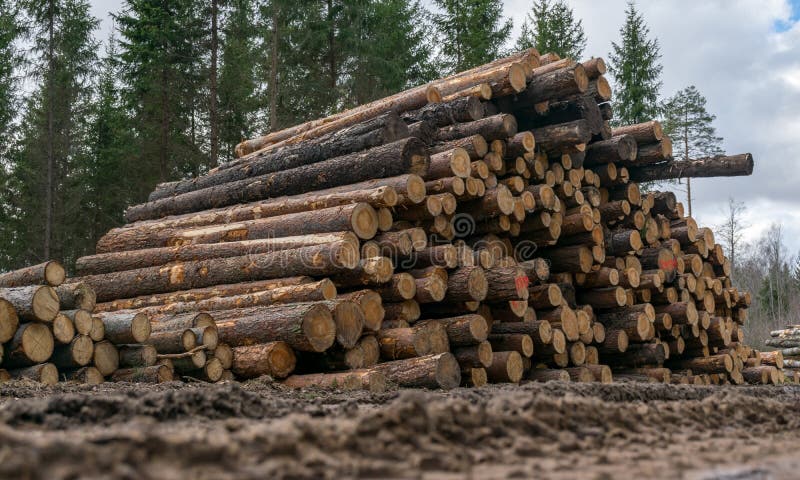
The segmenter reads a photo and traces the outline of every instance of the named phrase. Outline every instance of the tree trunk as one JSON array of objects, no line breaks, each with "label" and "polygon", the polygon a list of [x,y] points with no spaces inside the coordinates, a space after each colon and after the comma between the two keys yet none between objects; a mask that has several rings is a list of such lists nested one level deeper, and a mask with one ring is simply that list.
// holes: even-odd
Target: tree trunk
[{"label": "tree trunk", "polygon": [[115,344],[138,344],[143,343],[150,337],[151,331],[151,327],[150,320],[146,313],[141,312],[97,313],[94,315],[102,320],[104,327],[104,337]]}]

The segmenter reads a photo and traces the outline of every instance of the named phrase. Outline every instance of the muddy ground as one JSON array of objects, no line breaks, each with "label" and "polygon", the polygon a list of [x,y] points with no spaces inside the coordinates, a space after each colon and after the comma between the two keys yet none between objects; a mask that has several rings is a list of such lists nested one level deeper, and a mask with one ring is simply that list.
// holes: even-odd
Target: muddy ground
[{"label": "muddy ground", "polygon": [[800,387],[698,387],[645,384],[534,384],[436,392],[399,390],[381,394],[309,391],[293,392],[267,381],[205,385],[175,383],[153,386],[110,384],[93,387],[62,385],[46,389],[31,383],[0,384],[0,478],[127,478],[178,479],[227,478],[360,478],[489,479],[498,478],[609,479],[626,478],[749,479],[800,478]]}]

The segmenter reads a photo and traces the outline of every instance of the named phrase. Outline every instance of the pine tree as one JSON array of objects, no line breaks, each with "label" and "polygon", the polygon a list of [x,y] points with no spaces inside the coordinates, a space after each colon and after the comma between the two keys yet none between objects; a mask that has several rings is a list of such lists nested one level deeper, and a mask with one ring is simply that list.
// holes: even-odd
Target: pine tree
[{"label": "pine tree", "polygon": [[621,125],[636,124],[656,118],[659,112],[658,99],[661,84],[660,77],[662,70],[659,60],[661,55],[657,39],[648,39],[650,32],[641,14],[637,10],[633,1],[629,1],[626,13],[626,22],[620,30],[621,44],[612,43],[613,51],[609,54],[610,62],[608,68],[616,83],[614,105],[615,123]]},{"label": "pine tree", "polygon": [[[684,160],[724,154],[724,150],[721,148],[722,138],[716,135],[716,131],[712,124],[716,117],[707,111],[705,97],[692,85],[678,92],[663,104],[662,109],[664,115],[663,122],[664,131],[673,141],[673,155]],[[687,178],[688,213],[691,217],[692,210],[691,179]]]},{"label": "pine tree", "polygon": [[428,26],[425,12],[418,1],[396,0],[371,0],[359,13],[353,52],[353,61],[349,63],[347,70],[346,94],[350,101],[348,106],[365,103],[432,80],[439,76],[431,60],[432,54],[432,46],[426,29]]},{"label": "pine tree", "polygon": [[8,266],[12,260],[7,247],[13,243],[14,229],[12,218],[12,205],[13,193],[11,189],[10,169],[15,161],[16,148],[18,139],[17,126],[21,85],[19,79],[23,57],[19,43],[24,33],[20,8],[15,0],[0,0],[0,138],[4,138],[0,145],[0,270]]},{"label": "pine tree", "polygon": [[219,78],[219,130],[222,160],[232,159],[234,146],[244,139],[255,135],[255,118],[259,106],[257,95],[258,86],[256,65],[253,60],[257,57],[256,34],[252,26],[252,20],[255,14],[251,0],[229,0],[224,12],[221,45],[221,64]]},{"label": "pine tree", "polygon": [[205,89],[208,77],[205,71],[207,27],[203,18],[204,7],[198,0],[127,0],[124,10],[115,17],[121,37],[119,58],[122,63],[122,74],[126,107],[131,112],[139,170],[137,200],[144,200],[157,182],[188,175],[202,173],[210,163],[208,155],[204,149],[206,117]]},{"label": "pine tree", "polygon": [[126,206],[135,203],[136,184],[131,180],[136,177],[138,170],[133,149],[134,139],[130,128],[131,122],[126,112],[119,83],[120,69],[117,60],[118,48],[116,38],[112,35],[107,44],[106,51],[99,70],[95,95],[90,110],[87,146],[77,181],[84,190],[81,203],[82,214],[77,218],[86,234],[85,253],[90,252],[97,241],[106,231],[123,223],[122,214]]},{"label": "pine tree", "polygon": [[576,21],[572,10],[564,0],[535,0],[521,28],[521,34],[517,41],[516,50],[523,50],[533,47],[542,53],[554,52],[563,58],[580,59],[587,42],[581,20]]},{"label": "pine tree", "polygon": [[439,31],[440,55],[444,70],[449,73],[466,70],[493,60],[500,56],[502,49],[510,34],[512,26],[511,20],[505,20],[502,15],[502,0],[435,0],[435,4],[441,9],[442,13],[434,15],[434,22]]},{"label": "pine tree", "polygon": [[83,237],[74,220],[81,213],[79,206],[82,187],[75,180],[81,156],[85,153],[85,126],[83,119],[87,117],[91,94],[91,78],[95,70],[97,42],[92,38],[99,21],[90,15],[88,2],[84,0],[49,0],[45,2],[31,1],[25,4],[30,24],[34,25],[31,57],[36,88],[26,101],[26,112],[22,122],[20,147],[11,172],[12,214],[15,235],[8,246],[16,265],[57,257],[68,264],[76,258],[73,246],[78,244]]}]

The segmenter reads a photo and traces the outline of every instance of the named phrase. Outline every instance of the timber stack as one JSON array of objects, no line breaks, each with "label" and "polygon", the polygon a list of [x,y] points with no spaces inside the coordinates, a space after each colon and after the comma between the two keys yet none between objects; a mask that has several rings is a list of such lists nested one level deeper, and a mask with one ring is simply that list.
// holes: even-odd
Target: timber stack
[{"label": "timber stack", "polygon": [[[743,383],[753,375],[741,328],[750,296],[731,287],[729,263],[709,228],[699,228],[671,192],[642,192],[636,182],[712,173],[724,158],[695,162],[691,168],[673,168],[671,144],[657,121],[611,129],[611,92],[600,57],[580,62],[530,50],[362,106],[246,141],[237,147],[238,158],[196,178],[157,185],[147,202],[126,210],[128,224],[110,231],[97,243],[97,253],[77,260],[77,277],[68,281],[92,286],[98,299],[93,315],[126,324],[136,317],[149,319],[153,334],[143,343],[155,347],[161,362],[203,379],[273,376],[291,387],[328,386],[382,390],[387,383],[407,387],[447,388],[529,380],[654,381],[677,383]],[[739,175],[752,172],[752,156],[739,158]],[[126,364],[130,369],[146,365],[140,359]]]}]

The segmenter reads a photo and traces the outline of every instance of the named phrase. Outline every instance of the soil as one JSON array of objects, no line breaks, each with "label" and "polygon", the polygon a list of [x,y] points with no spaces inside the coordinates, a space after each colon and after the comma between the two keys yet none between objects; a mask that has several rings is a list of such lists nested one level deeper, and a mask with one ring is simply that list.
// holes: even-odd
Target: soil
[{"label": "soil", "polygon": [[0,479],[104,478],[157,479],[373,478],[472,479],[519,478],[565,479],[672,478],[726,480],[796,478],[800,460],[794,453],[800,441],[800,386],[704,387],[625,383],[607,385],[554,383],[436,391],[394,390],[380,395],[362,392],[290,391],[266,379],[249,382],[212,385],[172,383],[159,385],[107,384],[93,387],[63,384],[47,388],[20,381],[0,385]]}]

